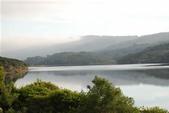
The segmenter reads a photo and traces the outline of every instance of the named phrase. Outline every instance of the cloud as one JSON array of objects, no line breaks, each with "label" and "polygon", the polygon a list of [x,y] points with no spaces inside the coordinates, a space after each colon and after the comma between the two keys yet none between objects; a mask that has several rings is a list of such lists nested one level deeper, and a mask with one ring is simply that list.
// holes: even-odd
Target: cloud
[{"label": "cloud", "polygon": [[72,41],[79,40],[79,37],[61,37],[61,35],[58,39],[58,37],[51,37],[47,39],[49,40],[45,40],[48,38],[44,37],[15,37],[17,38],[11,37],[7,37],[2,39],[2,43],[1,48],[2,46],[1,52],[5,52],[6,53],[14,51],[26,49],[30,47],[33,47],[31,48],[36,47],[34,48],[41,46],[39,47],[47,46],[56,45],[62,43],[64,43]]},{"label": "cloud", "polygon": [[[20,47],[28,47],[33,45],[40,45],[45,43],[43,42],[53,43],[55,39],[58,42],[70,41],[69,38],[62,38],[65,37],[71,37],[83,35],[88,35],[92,34],[97,35],[139,35],[152,33],[164,31],[168,31],[169,27],[169,6],[168,8],[169,0],[2,0],[1,6],[2,20],[2,36],[3,40],[3,45],[9,45],[8,40],[10,40],[10,46],[5,46],[5,48],[10,50],[10,48],[20,45]],[[35,37],[42,37],[44,41],[32,41],[37,39]],[[28,44],[20,44],[21,41]]]}]

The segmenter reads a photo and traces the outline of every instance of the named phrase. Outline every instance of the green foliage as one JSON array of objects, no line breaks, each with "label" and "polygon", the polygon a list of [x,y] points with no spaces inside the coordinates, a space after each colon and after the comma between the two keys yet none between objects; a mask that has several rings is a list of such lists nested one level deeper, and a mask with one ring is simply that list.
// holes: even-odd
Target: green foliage
[{"label": "green foliage", "polygon": [[[4,78],[3,67],[0,66],[0,99],[2,94],[4,87]],[[2,106],[0,104],[0,113],[3,113],[3,109],[1,108]],[[2,101],[1,99],[0,101]]]},{"label": "green foliage", "polygon": [[75,92],[69,91],[71,90],[60,89],[52,84],[50,83],[39,81],[37,81],[37,82],[27,86],[20,89],[18,89],[19,96],[17,100],[15,102],[13,106],[14,109],[18,111],[22,109],[25,109],[27,113],[48,113],[46,112],[53,113],[74,113],[74,110],[78,107],[80,100],[80,94]]},{"label": "green foliage", "polygon": [[4,83],[4,74],[2,66],[0,69],[0,86],[1,84],[0,91],[0,112],[5,111],[3,112],[7,112],[11,107],[13,103],[17,97],[18,96],[13,93],[13,92],[15,88],[14,87],[13,83],[11,82],[7,84]]},{"label": "green foliage", "polygon": [[130,54],[118,60],[118,63],[169,63],[169,43],[165,43],[167,44],[158,45],[153,47],[150,47],[140,52],[134,54]]},{"label": "green foliage", "polygon": [[4,86],[4,74],[3,67],[0,67],[0,93],[1,93]]},{"label": "green foliage", "polygon": [[155,107],[151,108],[143,108],[141,109],[141,113],[169,113],[167,110],[162,109],[158,107]]},{"label": "green foliage", "polygon": [[5,88],[2,92],[0,96],[0,108],[1,106],[4,110],[8,110],[6,109],[10,108],[14,101],[16,97],[16,95],[14,94],[12,94],[12,86],[5,86]]},{"label": "green foliage", "polygon": [[9,108],[5,113],[16,113],[16,112],[13,108]]},{"label": "green foliage", "polygon": [[[38,56],[34,57],[29,57],[24,61],[27,63],[31,65],[88,65],[107,64],[113,64],[118,63],[122,64],[127,63],[125,64],[138,63],[169,63],[169,43],[163,43],[165,44],[151,46],[144,49],[145,50],[139,50],[139,51],[136,49],[140,48],[139,45],[135,45],[131,48],[128,50],[128,48],[126,48],[126,50],[123,47],[122,51],[121,49],[112,51],[98,52],[70,52],[58,53],[51,55],[46,56],[48,57],[42,57]],[[126,51],[129,51],[130,52],[126,52]]]},{"label": "green foliage", "polygon": [[58,53],[51,55],[46,56],[48,57],[42,57],[38,56],[34,57],[29,57],[24,61],[27,63],[31,65],[86,65],[103,64],[112,64],[113,62],[113,60],[109,58],[107,58],[109,57],[103,54],[100,54],[92,52],[64,52],[62,53]]},{"label": "green foliage", "polygon": [[89,90],[89,92],[87,92],[86,98],[83,103],[83,107],[81,108],[82,112],[81,113],[116,113],[138,113],[138,110],[132,105],[134,104],[133,99],[129,98],[124,96],[119,88],[116,88],[110,83],[106,80],[101,78],[95,77],[96,78],[92,81],[94,85],[91,89],[91,86],[88,86]]},{"label": "green foliage", "polygon": [[73,113],[77,112],[77,109],[80,103],[80,98],[81,100],[80,96],[81,97],[79,93],[74,92],[67,90],[59,90],[53,93],[49,96],[49,99],[51,103],[52,106],[53,104],[54,112],[57,111],[61,112],[62,113]]},{"label": "green foliage", "polygon": [[19,92],[22,96],[28,97],[41,96],[45,96],[52,92],[53,91],[58,89],[58,87],[48,82],[43,82],[39,80],[33,84],[26,86],[20,89]]},{"label": "green foliage", "polygon": [[5,68],[7,68],[11,66],[17,67],[20,66],[27,66],[25,63],[19,60],[15,59],[8,58],[2,57],[0,57],[0,65],[4,67]]},{"label": "green foliage", "polygon": [[4,70],[5,76],[5,82],[10,82],[11,80],[15,80],[20,77],[24,75],[26,74],[24,73],[26,73],[28,69],[26,64],[22,61],[16,59],[12,59],[3,57],[0,57],[0,66],[2,66]]}]

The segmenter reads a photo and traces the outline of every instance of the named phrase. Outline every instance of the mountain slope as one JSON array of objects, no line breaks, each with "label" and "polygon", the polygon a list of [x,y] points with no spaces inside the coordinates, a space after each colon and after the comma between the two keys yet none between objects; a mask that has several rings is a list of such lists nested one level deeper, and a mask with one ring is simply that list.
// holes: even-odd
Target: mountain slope
[{"label": "mountain slope", "polygon": [[4,68],[6,77],[8,78],[12,78],[13,79],[23,75],[24,74],[28,71],[27,64],[26,64],[23,62],[19,60],[15,59],[8,58],[2,57],[0,57],[0,66],[2,66]]},{"label": "mountain slope", "polygon": [[109,64],[122,64],[141,63],[169,63],[169,43],[165,43],[167,44],[162,44],[144,49],[143,51],[117,58],[116,56],[116,58],[111,55],[113,53],[105,53],[87,52],[70,52],[58,53],[51,55],[46,56],[48,57],[39,57],[41,56],[33,57],[29,57],[24,61],[30,65],[70,65],[90,65]]},{"label": "mountain slope", "polygon": [[36,56],[45,56],[49,54],[52,54],[62,52],[78,52],[82,51],[91,52],[103,50],[105,48],[109,47],[111,45],[116,45],[120,43],[138,38],[137,36],[103,36],[87,35],[89,36],[84,36],[82,37],[78,40],[61,44],[52,45],[48,46],[41,46],[31,47],[15,51],[6,52],[2,53],[4,57],[5,56],[16,58],[25,59],[28,55],[29,57]]},{"label": "mountain slope", "polygon": [[148,48],[140,52],[134,54],[128,55],[118,60],[118,63],[169,63],[169,43],[165,43],[167,44],[162,44],[157,46],[151,47]]},{"label": "mountain slope", "polygon": [[33,47],[31,47],[15,51],[11,51],[9,52],[5,51],[2,53],[4,57],[5,56],[16,58],[25,59],[28,55],[29,57],[38,56],[45,56],[49,54],[52,54],[62,52],[79,52],[83,51],[88,52],[96,52],[111,53],[110,55],[114,57],[120,57],[124,56],[128,54],[132,54],[144,50],[145,48],[161,44],[165,42],[169,42],[169,32],[164,32],[162,33],[158,33],[149,35],[139,36],[104,36],[90,35],[81,37],[79,40],[74,41],[61,44],[51,45],[45,46],[45,45]]},{"label": "mountain slope", "polygon": [[139,52],[140,52],[145,49],[149,47],[151,47],[169,42],[169,32],[165,32],[161,33],[153,34],[149,35],[141,36],[139,38],[132,40],[123,42],[118,44],[119,45],[114,45],[110,46],[104,50],[103,51],[104,53],[108,53],[112,55],[115,58],[117,58],[125,56],[129,54],[133,54]]},{"label": "mountain slope", "polygon": [[66,66],[71,65],[89,65],[106,64],[111,64],[115,62],[116,61],[114,61],[107,56],[101,55],[96,54],[98,53],[90,52],[66,52],[62,53],[58,53],[50,55],[49,55],[46,57],[39,57],[41,56],[33,57],[29,57],[24,61],[28,64],[31,65],[48,65],[61,66],[68,65]]},{"label": "mountain slope", "polygon": [[[55,54],[49,55],[46,57],[43,56],[39,57],[30,57],[25,60],[28,64],[33,65],[85,65],[104,64],[125,63],[139,63],[160,62],[166,62],[166,60],[163,61],[159,60],[161,56],[160,55],[165,53],[166,52],[168,48],[167,47],[165,51],[162,50],[165,49],[166,45],[165,43],[169,42],[169,33],[157,33],[159,34],[155,34],[138,37],[134,37],[130,38],[127,40],[123,40],[124,36],[123,38],[121,37],[117,39],[114,37],[108,37],[106,38],[100,37],[100,40],[97,36],[93,36],[93,38],[86,38],[86,42],[85,39],[81,42],[82,44],[78,43],[73,46],[78,48],[74,49],[71,50],[76,52],[63,52],[59,53],[55,52]],[[81,50],[82,50],[91,51],[89,52],[77,52]],[[144,61],[140,60],[136,61],[137,57],[141,59]],[[110,44],[109,48],[105,47]],[[64,48],[68,47],[70,46],[64,46],[66,47]],[[147,56],[142,56],[144,54]],[[168,58],[164,58],[162,59],[166,59]],[[105,49],[100,49],[103,48]],[[149,57],[151,58],[146,58]]]}]

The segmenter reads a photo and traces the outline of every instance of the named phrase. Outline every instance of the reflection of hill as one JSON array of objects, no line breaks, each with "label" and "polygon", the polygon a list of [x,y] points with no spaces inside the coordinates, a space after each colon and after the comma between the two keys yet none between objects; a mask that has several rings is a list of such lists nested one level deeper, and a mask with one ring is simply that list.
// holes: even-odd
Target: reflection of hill
[{"label": "reflection of hill", "polygon": [[150,70],[145,70],[141,71],[141,73],[145,73],[151,76],[162,79],[168,79],[169,81],[169,69],[159,69],[157,70],[154,69]]},{"label": "reflection of hill", "polygon": [[[111,81],[112,81],[113,84],[118,85],[131,85],[142,84],[146,84],[162,86],[169,86],[169,79],[158,78],[161,76],[160,72],[158,74],[156,70],[152,70],[144,71],[146,70],[135,71],[129,70],[131,71],[112,71],[108,70],[110,71],[59,71],[41,72],[31,72],[26,76],[28,76],[27,78],[25,77],[22,79],[30,79],[34,80],[39,79],[45,80],[53,82],[62,82],[72,84],[78,84],[86,86],[86,84],[90,83],[90,81],[97,75],[106,78]],[[166,76],[168,71],[164,71],[164,72]],[[160,71],[162,72],[163,72],[163,70]],[[157,74],[152,74],[155,73]]]}]

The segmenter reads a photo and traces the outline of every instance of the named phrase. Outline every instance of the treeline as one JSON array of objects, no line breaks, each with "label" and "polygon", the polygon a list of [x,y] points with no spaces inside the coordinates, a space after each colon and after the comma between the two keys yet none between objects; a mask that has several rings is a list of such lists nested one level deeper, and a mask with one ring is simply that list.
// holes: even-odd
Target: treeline
[{"label": "treeline", "polygon": [[15,59],[14,59],[3,57],[0,56],[0,65],[4,67],[5,68],[9,68],[10,66],[17,67],[22,66],[26,66],[26,64],[22,61]]},{"label": "treeline", "polygon": [[27,72],[28,68],[27,69],[27,64],[22,61],[15,59],[8,58],[2,57],[0,57],[0,66],[3,66],[4,68],[5,73],[6,77],[7,78],[14,79],[23,75]]},{"label": "treeline", "polygon": [[110,64],[114,63],[114,59],[113,61],[109,56],[102,54],[100,54],[92,52],[65,52],[61,53],[57,53],[52,55],[49,55],[45,57],[35,56],[37,57],[28,57],[25,61],[27,64],[32,65],[53,65],[57,66],[72,65],[70,66],[75,65],[91,65],[106,64]]},{"label": "treeline", "polygon": [[167,44],[157,45],[159,46],[150,47],[140,52],[133,54],[131,54],[119,59],[118,62],[119,63],[131,63],[129,64],[134,63],[169,63],[169,43],[165,43]]},{"label": "treeline", "polygon": [[145,49],[140,52],[132,53],[129,54],[124,56],[125,51],[119,50],[119,52],[106,51],[104,52],[69,52],[57,53],[52,55],[48,55],[45,57],[38,56],[34,57],[28,57],[25,61],[27,64],[32,65],[43,65],[62,66],[67,66],[72,65],[70,66],[77,65],[95,65],[114,64],[122,64],[141,63],[169,63],[169,43],[165,44],[163,44],[151,47],[149,47]]},{"label": "treeline", "polygon": [[102,78],[95,77],[93,81],[92,80],[93,85],[91,86],[87,86],[88,89],[87,92],[76,92],[65,89],[61,89],[58,87],[50,83],[46,82],[38,81],[32,84],[18,89],[14,87],[12,83],[5,84],[4,81],[3,72],[1,67],[0,70],[0,113],[169,113],[167,110],[161,109],[157,107],[151,108],[138,108],[134,106],[134,100],[131,98],[127,97],[122,93],[120,89],[115,87],[110,83],[106,80]]}]

